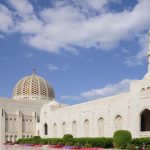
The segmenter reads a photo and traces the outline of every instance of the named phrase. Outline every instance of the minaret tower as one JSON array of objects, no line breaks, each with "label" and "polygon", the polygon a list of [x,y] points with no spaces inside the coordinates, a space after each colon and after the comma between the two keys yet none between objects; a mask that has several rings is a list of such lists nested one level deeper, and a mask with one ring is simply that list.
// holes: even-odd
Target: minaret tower
[{"label": "minaret tower", "polygon": [[150,73],[150,30],[148,33],[148,73]]}]

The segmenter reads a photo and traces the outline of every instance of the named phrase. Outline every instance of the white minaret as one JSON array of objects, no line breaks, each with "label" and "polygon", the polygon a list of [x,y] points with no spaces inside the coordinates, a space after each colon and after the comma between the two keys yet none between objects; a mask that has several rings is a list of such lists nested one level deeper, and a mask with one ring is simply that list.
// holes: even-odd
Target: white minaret
[{"label": "white minaret", "polygon": [[150,73],[150,30],[148,33],[148,73]]}]

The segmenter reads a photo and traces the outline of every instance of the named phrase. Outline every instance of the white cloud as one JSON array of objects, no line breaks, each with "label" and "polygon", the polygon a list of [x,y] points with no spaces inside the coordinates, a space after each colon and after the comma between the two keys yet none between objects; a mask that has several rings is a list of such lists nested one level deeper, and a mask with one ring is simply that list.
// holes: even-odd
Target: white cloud
[{"label": "white cloud", "polygon": [[121,50],[121,51],[126,54],[129,54],[129,50],[124,48]]},{"label": "white cloud", "polygon": [[83,92],[78,96],[68,95],[67,97],[67,95],[60,97],[63,99],[65,99],[79,101],[91,100],[93,99],[105,97],[115,95],[121,93],[123,93],[129,91],[130,81],[129,79],[123,79],[123,80],[115,84],[109,84],[107,85],[103,88],[96,89],[92,89],[88,91]]},{"label": "white cloud", "polygon": [[70,6],[64,6],[58,9],[56,8],[50,8],[42,11],[41,14],[42,19],[46,22],[40,33],[30,37],[27,42],[32,46],[36,48],[50,52],[59,52],[61,48],[62,50],[69,46],[70,47],[78,46],[80,47],[89,48],[94,47],[104,49],[111,49],[115,46],[122,40],[128,39],[129,35],[134,35],[134,33],[138,33],[144,30],[149,28],[150,23],[149,16],[150,0],[143,0],[138,3],[133,10],[130,11],[126,10],[122,12],[118,13],[109,13],[111,12],[106,13],[96,16],[86,18],[84,14],[78,11],[74,8]]},{"label": "white cloud", "polygon": [[68,95],[64,96],[66,95],[60,97],[63,99],[69,100],[73,100],[77,101],[82,100],[82,98],[77,96]]},{"label": "white cloud", "polygon": [[99,98],[113,95],[125,92],[129,90],[129,86],[130,80],[126,79],[123,80],[115,84],[111,84],[107,85],[103,88],[97,89],[92,89],[88,91],[81,93],[81,96],[87,99],[96,98],[98,98],[99,96]]},{"label": "white cloud", "polygon": [[48,65],[48,69],[52,71],[61,69],[57,66],[50,63]]},{"label": "white cloud", "polygon": [[139,47],[139,49],[137,53],[133,56],[127,57],[125,61],[124,60],[124,64],[125,64],[130,67],[139,66],[139,65],[143,65],[143,60],[146,58],[148,49],[148,45],[147,42],[148,44],[147,35],[140,35],[138,39]]},{"label": "white cloud", "polygon": [[17,30],[23,34],[27,35],[28,36],[29,36],[40,33],[42,29],[43,25],[43,23],[41,21],[34,17],[33,17],[31,18],[30,18],[18,23],[18,27],[17,25],[16,30]]},{"label": "white cloud", "polygon": [[21,15],[23,18],[23,15],[27,15],[25,14],[30,15],[33,11],[33,7],[29,1],[27,0],[8,0],[11,5],[13,6],[16,11],[17,11],[18,15]]},{"label": "white cloud", "polygon": [[[58,1],[52,2],[56,4],[52,7],[40,10],[37,12],[34,11],[34,8],[31,3],[27,0],[9,0],[10,4],[12,5],[15,10],[14,16],[13,16],[15,23],[14,30],[21,33],[24,41],[29,45],[37,49],[45,51],[52,53],[58,53],[63,50],[69,51],[76,54],[78,47],[87,48],[94,48],[105,50],[113,49],[121,40],[129,40],[129,38],[134,37],[138,34],[142,33],[149,28],[150,24],[149,14],[150,2],[149,0],[139,0],[134,8],[120,12],[111,12],[108,10],[101,13],[102,8],[103,9],[112,2],[120,2],[120,0],[101,0],[103,1],[95,0],[89,0],[81,2],[79,1],[76,2],[76,7],[75,7],[69,3],[65,3],[57,5]],[[91,8],[97,11],[99,13],[92,13]],[[17,16],[21,17],[18,20]],[[87,5],[91,7],[87,8]],[[82,5],[82,8],[79,6]]]},{"label": "white cloud", "polygon": [[11,12],[8,10],[8,8],[1,4],[0,5],[0,33],[1,31],[4,32],[8,32],[8,31],[13,25],[13,21]]},{"label": "white cloud", "polygon": [[66,71],[71,68],[70,67],[67,63],[61,64],[61,66],[55,65],[51,63],[49,63],[48,66],[48,70],[55,71],[55,70]]},{"label": "white cloud", "polygon": [[81,0],[83,1],[79,0],[72,0],[75,4],[76,5],[82,7],[82,10],[83,8],[85,13],[87,11],[85,10],[91,9],[92,7],[92,9],[97,11],[98,12],[105,12],[107,9],[107,5],[110,3],[121,3],[121,0]]}]

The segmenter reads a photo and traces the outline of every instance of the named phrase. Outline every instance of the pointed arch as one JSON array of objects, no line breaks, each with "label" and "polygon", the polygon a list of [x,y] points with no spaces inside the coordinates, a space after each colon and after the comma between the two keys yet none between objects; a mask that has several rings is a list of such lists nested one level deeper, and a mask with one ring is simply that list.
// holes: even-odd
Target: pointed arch
[{"label": "pointed arch", "polygon": [[150,94],[150,87],[147,87],[146,91],[147,89],[146,93],[149,94]]},{"label": "pointed arch", "polygon": [[98,136],[103,137],[104,135],[104,120],[101,116],[98,120]]},{"label": "pointed arch", "polygon": [[89,137],[89,120],[87,118],[84,122],[84,135],[85,137]]},{"label": "pointed arch", "polygon": [[77,133],[77,123],[78,122],[74,121],[72,123],[72,132],[74,137],[76,137]]},{"label": "pointed arch", "polygon": [[146,92],[145,88],[142,88],[141,91],[141,96],[144,97],[145,97]]},{"label": "pointed arch", "polygon": [[122,118],[120,115],[117,115],[115,118],[115,130],[121,130],[122,128],[123,119]]},{"label": "pointed arch", "polygon": [[48,135],[48,126],[46,122],[44,125],[44,135]]},{"label": "pointed arch", "polygon": [[63,122],[62,125],[62,136],[66,134],[66,122]]},{"label": "pointed arch", "polygon": [[53,128],[53,133],[54,137],[57,137],[57,125],[58,124],[54,123]]}]

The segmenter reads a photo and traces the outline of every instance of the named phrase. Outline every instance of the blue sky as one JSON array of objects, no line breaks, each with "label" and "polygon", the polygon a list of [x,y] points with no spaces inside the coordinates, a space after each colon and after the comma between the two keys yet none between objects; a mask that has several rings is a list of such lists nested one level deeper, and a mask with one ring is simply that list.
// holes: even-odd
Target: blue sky
[{"label": "blue sky", "polygon": [[150,26],[149,12],[150,12],[150,0],[90,0],[37,0],[0,0],[0,84],[0,97],[11,97],[13,89],[18,80],[27,75],[33,74],[32,73],[33,68],[36,68],[37,74],[48,80],[55,90],[56,100],[62,103],[74,104],[94,99],[108,96],[128,91],[129,89],[129,81],[135,79],[141,79],[147,71],[147,62],[146,53],[148,49],[148,41],[147,36]]}]

